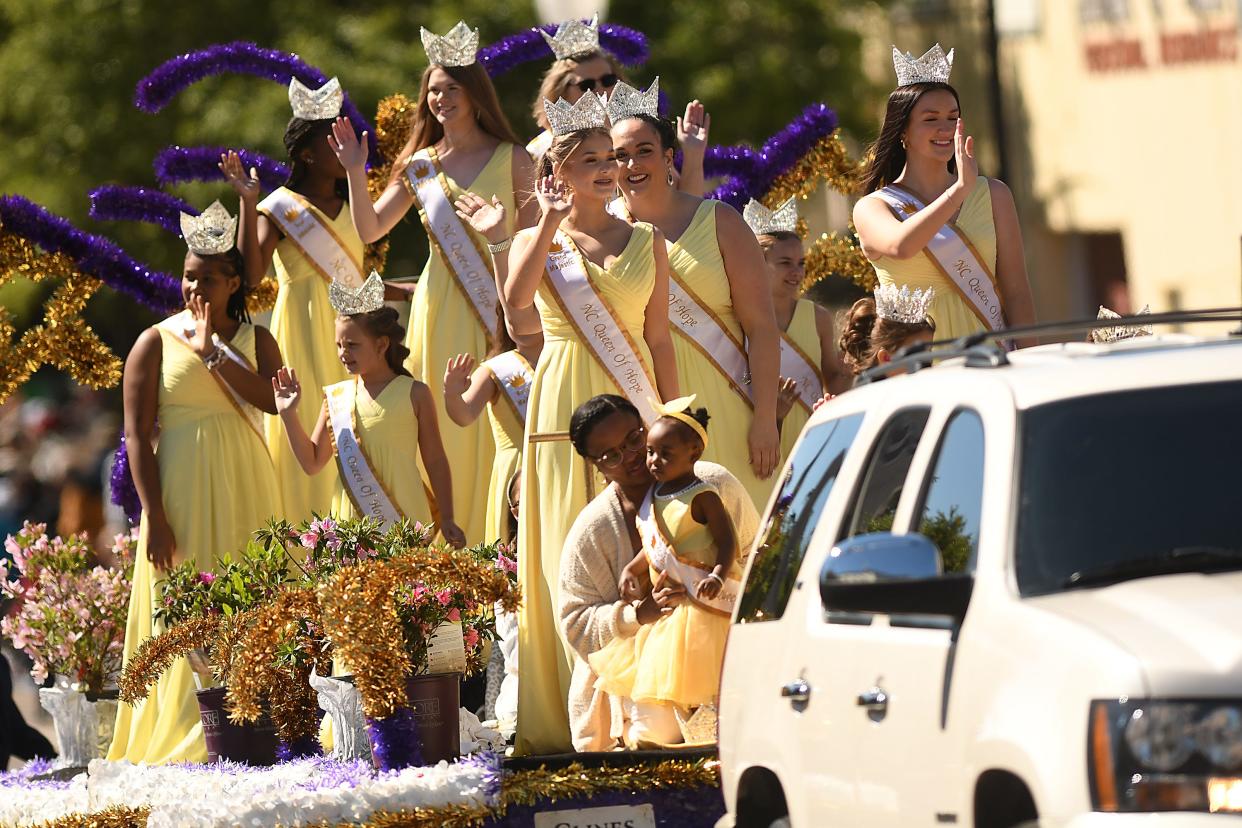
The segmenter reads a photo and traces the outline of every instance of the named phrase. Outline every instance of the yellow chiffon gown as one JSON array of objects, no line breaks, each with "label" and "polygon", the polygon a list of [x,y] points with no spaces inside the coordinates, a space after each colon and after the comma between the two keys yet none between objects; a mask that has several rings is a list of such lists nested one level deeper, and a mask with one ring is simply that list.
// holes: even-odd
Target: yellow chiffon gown
[{"label": "yellow chiffon gown", "polygon": [[[348,375],[338,358],[335,342],[335,321],[337,314],[328,301],[328,281],[291,239],[282,237],[272,258],[279,287],[271,321],[271,331],[279,346],[285,364],[295,369],[304,395],[298,408],[298,417],[307,433],[313,433],[323,402],[322,388],[345,379]],[[325,516],[329,511],[337,484],[336,467],[330,464],[313,476],[306,475],[293,454],[279,416],[265,416],[266,436],[281,485],[287,518],[295,523],[311,519],[313,512]],[[308,202],[306,206],[320,217],[357,261],[362,262],[364,246],[354,226],[348,204],[344,204],[335,218],[330,218]]]},{"label": "yellow chiffon gown", "polygon": [[[969,302],[963,298],[956,285],[947,278],[925,251],[909,259],[901,260],[883,256],[872,263],[881,284],[908,285],[912,290],[929,287],[935,288],[935,295],[928,315],[935,322],[937,339],[954,338],[988,330]],[[968,239],[989,271],[994,275],[996,266],[997,242],[988,180],[981,175],[962,205],[956,225]],[[994,293],[1000,298],[998,287]]]},{"label": "yellow chiffon gown", "polygon": [[[488,494],[474,477],[476,470],[492,468],[495,450],[491,430],[480,419],[465,427],[458,426],[448,418],[444,406],[442,379],[446,364],[456,355],[466,352],[481,361],[488,351],[490,331],[485,331],[455,275],[437,250],[433,246],[414,293],[406,342],[412,353],[406,364],[413,375],[429,385],[435,402],[446,454],[454,468],[453,487],[455,518],[471,544],[485,540]],[[470,190],[489,201],[495,194],[505,207],[508,234],[513,233],[516,210],[512,179],[512,157],[514,145],[502,142],[476,179],[463,186],[445,174],[453,200]],[[485,252],[485,240],[463,225]]]},{"label": "yellow chiffon gown", "polygon": [[[358,441],[372,470],[393,503],[404,517],[427,524],[434,520],[424,483],[419,472],[418,433],[419,423],[411,401],[411,391],[414,379],[398,374],[372,400],[363,383],[355,378],[344,380],[345,384],[356,384],[354,399],[354,426]],[[331,513],[339,520],[349,520],[360,516],[338,473]]]},{"label": "yellow chiffon gown", "polygon": [[[510,510],[508,492],[509,482],[520,467],[525,423],[519,419],[518,410],[508,398],[498,379],[493,374],[493,381],[497,388],[497,397],[487,405],[487,414],[496,451],[488,487],[488,496],[484,540],[490,542],[498,539],[507,543],[513,540],[509,535],[509,522]],[[514,352],[524,363],[524,358]]]},{"label": "yellow chiffon gown", "polygon": [[[717,694],[730,618],[722,612],[707,609],[687,600],[659,622],[642,625],[632,638],[615,638],[588,659],[597,677],[596,687],[613,696],[627,698],[640,703],[668,703],[687,709],[712,702]],[[714,490],[710,484],[700,481],[681,491],[653,497],[653,509],[667,528],[672,549],[680,560],[693,566],[705,578],[715,565],[716,553],[714,541],[706,525],[696,521],[691,512],[692,500],[700,493]],[[735,579],[741,575],[736,562],[727,576]],[[653,564],[649,569],[653,583],[661,572]]]},{"label": "yellow chiffon gown", "polygon": [[[262,436],[195,353],[173,333],[189,319],[186,311],[158,324],[162,348],[158,410],[159,439],[155,454],[159,469],[161,497],[175,537],[174,566],[192,559],[201,570],[212,570],[217,556],[242,549],[252,532],[283,510],[276,475]],[[186,659],[180,658],[155,684],[148,698],[135,706],[119,705],[108,759],[155,764],[178,761],[205,762],[207,756],[196,699],[193,675]],[[141,523],[123,654],[127,662],[139,645],[157,631],[153,617],[158,582],[164,577],[147,561],[148,524],[144,513]],[[243,323],[229,344],[255,365],[255,328]]]},{"label": "yellow chiffon gown", "polygon": [[[603,487],[603,479],[574,450],[567,434],[571,415],[578,406],[597,394],[622,394],[617,384],[603,368],[560,307],[545,278],[534,299],[542,321],[545,342],[536,370],[529,404],[522,486],[522,516],[519,525],[518,581],[524,598],[519,612],[518,648],[522,665],[518,705],[517,752],[545,754],[572,750],[567,705],[573,654],[563,640],[558,619],[558,590],[560,559],[565,539],[577,515]],[[651,356],[642,337],[645,311],[655,283],[652,226],[637,222],[626,247],[607,272],[588,260],[586,270],[596,292],[610,305],[643,361],[651,367]]]},{"label": "yellow chiffon gown", "polygon": [[[821,347],[816,321],[816,303],[806,299],[799,299],[795,307],[795,311],[788,328],[783,334],[811,359],[818,370]],[[794,404],[781,425],[781,458],[782,462],[788,457],[802,429],[809,419],[812,412],[804,407],[798,400]],[[824,379],[820,376],[821,386]]]},{"label": "yellow chiffon gown", "polygon": [[[758,509],[763,509],[776,476],[763,481],[756,476],[750,463],[748,435],[754,412],[749,401],[691,340],[674,327],[673,342],[677,365],[679,385],[683,392],[696,394],[695,407],[706,407],[711,417],[708,425],[709,443],[702,459],[722,465],[741,481]],[[703,200],[691,223],[676,242],[669,245],[670,266],[678,281],[697,296],[701,303],[740,344],[745,342],[743,331],[734,311],[730,287],[717,237],[716,224],[717,201]]]}]

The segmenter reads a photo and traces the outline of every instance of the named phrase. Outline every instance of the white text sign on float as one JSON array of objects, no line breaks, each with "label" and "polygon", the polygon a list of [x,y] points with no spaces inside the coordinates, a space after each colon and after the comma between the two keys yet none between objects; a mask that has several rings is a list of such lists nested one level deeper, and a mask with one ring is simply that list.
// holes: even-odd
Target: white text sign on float
[{"label": "white text sign on float", "polygon": [[536,814],[534,818],[535,828],[656,828],[653,806],[649,803],[635,806],[621,806],[544,812]]},{"label": "white text sign on float", "polygon": [[466,660],[463,628],[461,623],[445,622],[436,628],[428,642],[428,674],[456,672],[464,673],[466,669]]}]

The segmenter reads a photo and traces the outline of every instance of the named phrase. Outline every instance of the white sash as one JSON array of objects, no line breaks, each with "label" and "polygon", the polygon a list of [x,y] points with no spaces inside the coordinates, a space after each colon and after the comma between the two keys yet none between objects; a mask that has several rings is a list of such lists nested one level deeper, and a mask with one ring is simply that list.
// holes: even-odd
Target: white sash
[{"label": "white sash", "polygon": [[460,220],[451,197],[451,190],[432,147],[428,147],[414,154],[406,168],[405,179],[416,202],[425,228],[433,245],[454,276],[489,338],[497,329],[498,293],[494,275],[473,234]]},{"label": "white sash", "polygon": [[544,154],[550,148],[553,137],[552,133],[548,130],[544,130],[526,145],[527,152],[536,159]]},{"label": "white sash", "polygon": [[[214,371],[207,371],[224,392],[234,407],[256,434],[265,447],[267,446],[263,425],[262,412],[250,403],[222,377]],[[187,332],[194,329],[194,321],[188,309],[166,320],[164,324],[177,340],[192,350],[191,339]],[[255,368],[244,355],[234,349],[214,332],[212,336],[214,346],[222,351],[226,357],[244,369],[252,373],[257,373]]]},{"label": "white sash", "polygon": [[780,375],[785,378],[792,379],[797,383],[798,396],[796,401],[809,412],[813,410],[814,405],[823,395],[822,380],[819,369],[807,354],[801,350],[786,333],[782,333],[780,341]]},{"label": "white sash", "polygon": [[517,350],[510,350],[484,362],[517,415],[519,422],[526,423],[529,398],[533,377],[533,370],[525,358]]},{"label": "white sash", "polygon": [[[274,191],[258,205],[258,210],[274,222],[304,255],[327,282],[337,280],[355,289],[363,283],[363,263],[359,255],[352,252],[321,213],[303,196],[282,186]],[[348,203],[341,208],[349,210]]]},{"label": "white sash", "polygon": [[636,518],[636,522],[649,562],[656,570],[667,573],[685,588],[688,597],[701,608],[730,616],[742,586],[739,580],[727,576],[719,593],[713,598],[702,597],[697,593],[699,581],[710,574],[710,570],[679,558],[667,538],[663,527],[654,507],[655,486],[651,487],[640,507]]},{"label": "white sash", "polygon": [[340,479],[355,509],[360,516],[378,518],[386,529],[403,517],[375,474],[357,438],[354,421],[357,379],[350,379],[324,388],[329,422],[334,444]]},{"label": "white sash", "polygon": [[592,354],[626,397],[635,405],[646,423],[653,423],[658,416],[648,400],[660,398],[654,380],[650,377],[649,370],[608,304],[596,291],[591,283],[585,260],[570,237],[562,231],[558,231],[547,259],[547,271],[550,286],[562,310]]},{"label": "white sash", "polygon": [[[949,222],[940,228],[924,251],[983,324],[993,331],[1005,327],[1004,309],[994,277],[965,234],[955,223]],[[890,185],[874,193],[887,204],[899,220],[903,221],[926,206],[906,189]]]}]

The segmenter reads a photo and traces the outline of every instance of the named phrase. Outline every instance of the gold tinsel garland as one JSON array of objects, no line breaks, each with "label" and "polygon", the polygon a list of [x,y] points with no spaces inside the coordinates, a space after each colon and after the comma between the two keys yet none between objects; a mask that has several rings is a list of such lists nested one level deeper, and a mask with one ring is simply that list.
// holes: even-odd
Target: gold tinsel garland
[{"label": "gold tinsel garland", "polygon": [[[368,171],[368,187],[372,200],[377,200],[386,188],[392,173],[392,166],[404,147],[412,131],[413,119],[417,103],[398,92],[381,100],[377,107],[375,124],[377,147],[384,162],[374,164]],[[389,239],[385,238],[365,246],[364,269],[383,272],[389,245]]]},{"label": "gold tinsel garland", "polygon": [[278,290],[278,284],[276,280],[271,278],[265,278],[255,287],[250,289],[246,295],[246,305],[248,313],[253,314],[261,313],[270,310],[274,307]]},{"label": "gold tinsel garland", "polygon": [[415,548],[398,557],[383,561],[371,561],[344,568],[317,589],[321,624],[338,657],[352,667],[365,714],[372,718],[387,718],[406,703],[405,679],[412,669],[396,604],[396,592],[401,585],[423,582],[434,590],[447,587],[478,605],[487,606],[500,602],[507,611],[516,611],[519,595],[506,574],[488,562],[440,547]]},{"label": "gold tinsel garland", "polygon": [[209,616],[186,620],[142,642],[127,662],[118,680],[119,697],[122,702],[135,704],[145,698],[156,681],[179,658],[198,648],[206,648],[218,637],[222,623],[222,616]]},{"label": "gold tinsel garland", "polygon": [[143,828],[147,823],[150,808],[132,808],[121,806],[114,806],[106,809],[88,814],[71,814],[39,824],[34,828]]},{"label": "gold tinsel garland", "polygon": [[867,291],[873,291],[878,281],[873,267],[860,248],[850,236],[835,233],[823,234],[807,249],[805,275],[801,288],[803,294],[818,282],[828,277],[846,278]]},{"label": "gold tinsel garland", "polygon": [[0,402],[4,401],[46,363],[68,373],[78,382],[93,388],[115,387],[120,381],[122,363],[79,316],[86,303],[101,284],[98,280],[81,273],[67,256],[42,252],[26,239],[0,228],[0,286],[15,277],[41,281],[57,279],[62,281],[43,306],[43,322],[26,331],[14,342],[15,328],[7,312],[0,307]]}]

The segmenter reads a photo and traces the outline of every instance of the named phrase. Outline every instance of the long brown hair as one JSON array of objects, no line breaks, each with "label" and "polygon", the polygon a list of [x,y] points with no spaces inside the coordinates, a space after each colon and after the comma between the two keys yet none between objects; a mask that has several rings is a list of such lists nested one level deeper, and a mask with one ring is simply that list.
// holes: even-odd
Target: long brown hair
[{"label": "long brown hair", "polygon": [[404,173],[404,161],[417,152],[440,141],[444,136],[443,127],[431,112],[428,102],[429,80],[432,70],[439,68],[461,85],[467,94],[482,130],[500,141],[515,144],[521,143],[501,108],[495,88],[482,65],[477,62],[466,66],[440,66],[436,64],[429,65],[422,75],[411,135],[394,164],[390,182],[399,180]]},{"label": "long brown hair", "polygon": [[597,49],[583,54],[557,60],[545,72],[531,110],[535,122],[542,128],[548,128],[543,106],[544,99],[555,101],[562,98],[569,85],[568,78],[574,74],[579,64],[598,58],[605,60],[609,65],[612,73],[622,80],[626,80],[623,67],[613,55],[601,49]]},{"label": "long brown hair", "polygon": [[497,325],[489,339],[490,346],[485,358],[490,359],[517,348],[516,344],[509,333],[506,321],[506,317],[502,305],[498,302],[496,307],[497,311]]},{"label": "long brown hair", "polygon": [[912,336],[922,333],[935,333],[935,323],[930,319],[917,323],[904,323],[878,316],[874,299],[868,297],[857,300],[847,312],[838,345],[847,366],[855,376],[877,365],[879,352],[883,350],[890,354],[894,353]]},{"label": "long brown hair", "polygon": [[403,364],[411,352],[404,344],[405,328],[400,324],[398,312],[392,307],[384,306],[373,311],[349,315],[341,317],[356,322],[371,338],[387,337],[389,341],[384,357],[388,365],[397,375],[412,376]]},{"label": "long brown hair", "polygon": [[[950,84],[939,82],[925,82],[898,87],[889,96],[884,120],[878,137],[868,150],[865,156],[868,160],[859,175],[859,190],[865,194],[874,192],[894,182],[904,168],[908,156],[902,141],[916,103],[927,92],[946,89],[960,103],[957,91]],[[955,171],[955,161],[949,160],[949,171]]]}]

